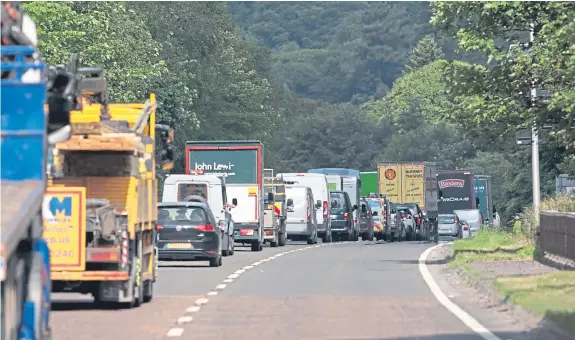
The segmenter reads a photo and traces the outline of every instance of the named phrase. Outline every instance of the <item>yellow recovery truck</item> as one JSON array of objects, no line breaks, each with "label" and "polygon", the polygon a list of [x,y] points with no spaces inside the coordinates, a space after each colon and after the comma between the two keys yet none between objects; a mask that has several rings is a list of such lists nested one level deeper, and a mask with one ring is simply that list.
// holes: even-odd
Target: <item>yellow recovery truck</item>
[{"label": "yellow recovery truck", "polygon": [[107,104],[107,84],[102,69],[90,68],[85,72],[93,78],[83,78],[84,86],[79,86],[84,96],[95,99],[99,104],[84,103],[81,111],[71,111],[72,136],[70,140],[55,145],[53,171],[44,200],[44,238],[48,241],[51,251],[52,292],[68,292],[91,293],[96,303],[105,303],[120,307],[135,307],[152,300],[154,283],[157,277],[156,223],[157,219],[156,141],[157,133],[163,138],[158,151],[164,156],[162,169],[169,170],[173,165],[173,154],[170,143],[174,133],[166,125],[156,125],[156,101],[153,93],[145,103],[131,104]]}]

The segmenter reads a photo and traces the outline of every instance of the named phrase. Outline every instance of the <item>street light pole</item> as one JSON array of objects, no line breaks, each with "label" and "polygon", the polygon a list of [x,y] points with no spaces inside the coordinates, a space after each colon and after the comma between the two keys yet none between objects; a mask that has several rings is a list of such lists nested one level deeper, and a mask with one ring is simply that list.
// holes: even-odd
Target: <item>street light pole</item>
[{"label": "street light pole", "polygon": [[[539,148],[539,139],[538,132],[534,124],[532,130],[532,141],[531,145],[532,157],[532,194],[533,206],[536,214],[538,214],[540,206],[540,171]],[[537,98],[537,92],[535,86],[535,81],[532,77],[531,81],[530,96],[531,107],[535,107]],[[535,36],[534,27],[534,23],[531,23],[530,28],[530,46],[532,47],[534,42]]]}]

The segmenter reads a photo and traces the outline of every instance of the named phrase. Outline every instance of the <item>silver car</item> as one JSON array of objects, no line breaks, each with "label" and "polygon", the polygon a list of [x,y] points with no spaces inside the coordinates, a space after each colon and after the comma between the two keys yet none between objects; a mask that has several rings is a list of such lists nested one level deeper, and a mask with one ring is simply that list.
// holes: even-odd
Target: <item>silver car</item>
[{"label": "silver car", "polygon": [[461,225],[458,216],[455,214],[439,214],[438,217],[438,235],[442,236],[446,236],[459,237],[459,233],[461,228]]},{"label": "silver car", "polygon": [[483,218],[481,211],[477,209],[465,209],[463,210],[454,210],[454,214],[456,214],[460,219],[464,220],[469,224],[471,236],[475,236],[481,227]]}]

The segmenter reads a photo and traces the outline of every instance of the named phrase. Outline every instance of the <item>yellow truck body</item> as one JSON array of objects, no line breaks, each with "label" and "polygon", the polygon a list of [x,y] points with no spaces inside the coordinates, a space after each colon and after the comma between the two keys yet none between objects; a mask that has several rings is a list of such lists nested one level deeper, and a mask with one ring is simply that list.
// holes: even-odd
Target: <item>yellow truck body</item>
[{"label": "yellow truck body", "polygon": [[396,163],[384,163],[378,165],[379,192],[385,196],[391,201],[395,203],[417,203],[421,208],[425,207],[425,193],[424,164]]},{"label": "yellow truck body", "polygon": [[[109,302],[131,302],[135,296],[144,294],[144,300],[150,300],[157,273],[156,229],[158,184],[156,178],[155,149],[155,98],[153,93],[148,102],[140,104],[107,104],[107,111],[111,116],[111,122],[124,120],[132,131],[146,104],[152,108],[151,114],[147,115],[144,129],[141,134],[125,129],[115,132],[81,132],[87,129],[105,127],[100,120],[102,106],[98,104],[86,104],[81,111],[73,111],[71,115],[73,138],[55,146],[55,163],[62,168],[66,152],[72,152],[81,156],[98,155],[93,151],[109,152],[114,155],[120,154],[134,162],[127,166],[133,173],[105,176],[96,174],[89,176],[64,175],[49,179],[46,197],[62,202],[67,199],[73,203],[69,220],[69,230],[50,231],[50,223],[43,221],[48,231],[44,235],[47,241],[70,240],[69,244],[62,250],[74,255],[74,259],[55,258],[52,268],[53,291],[70,291],[67,281],[79,281],[77,292],[92,293],[97,300]],[[86,204],[91,200],[105,200],[123,226],[121,240],[114,240],[107,244],[94,244],[86,236]],[[66,260],[76,265],[68,266]],[[111,291],[119,291],[114,297]]]}]

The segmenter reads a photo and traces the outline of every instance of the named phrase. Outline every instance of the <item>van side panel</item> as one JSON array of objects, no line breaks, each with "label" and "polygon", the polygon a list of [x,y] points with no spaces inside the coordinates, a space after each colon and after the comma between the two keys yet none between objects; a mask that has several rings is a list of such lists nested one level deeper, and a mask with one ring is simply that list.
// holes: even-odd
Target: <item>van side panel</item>
[{"label": "van side panel", "polygon": [[287,213],[286,230],[288,237],[292,237],[296,236],[300,237],[312,235],[312,231],[308,222],[308,212],[311,212],[313,208],[313,195],[310,189],[301,186],[299,187],[286,187],[286,199],[293,199],[293,212],[290,208]]},{"label": "van side panel", "polygon": [[[329,192],[327,180],[325,176],[298,176],[290,174],[282,174],[284,181],[292,181],[296,183],[295,185],[309,187],[312,191],[314,198],[313,205],[315,205],[315,201],[319,200],[323,202],[329,202]],[[316,210],[316,216],[318,227],[319,229],[319,225],[323,225],[322,230],[326,227],[324,224],[328,221],[324,221],[323,214],[323,208]]]}]

